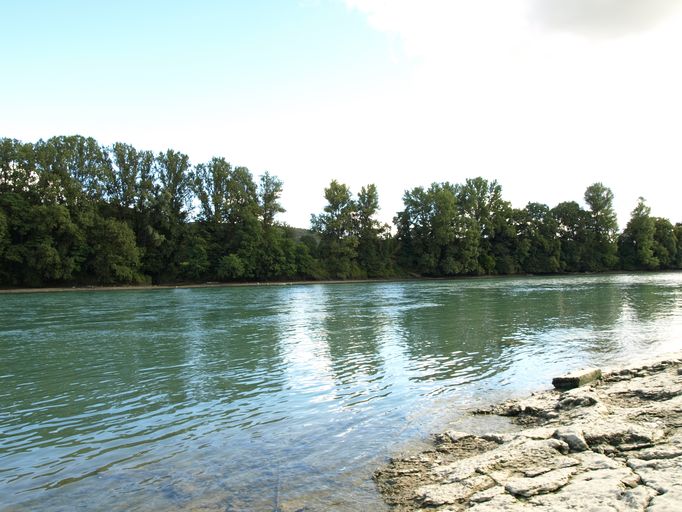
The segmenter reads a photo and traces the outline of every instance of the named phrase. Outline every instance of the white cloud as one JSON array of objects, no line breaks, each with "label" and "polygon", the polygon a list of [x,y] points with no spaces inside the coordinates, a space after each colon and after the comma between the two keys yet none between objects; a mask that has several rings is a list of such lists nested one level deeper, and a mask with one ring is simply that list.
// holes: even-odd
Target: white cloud
[{"label": "white cloud", "polygon": [[560,29],[593,35],[610,37],[649,29],[664,20],[682,6],[679,0],[531,0],[531,8],[533,17],[539,22],[552,29]]},{"label": "white cloud", "polygon": [[[365,13],[371,26],[400,40],[413,79],[391,91],[402,122],[398,124],[371,117],[377,111],[358,112],[378,134],[375,151],[381,154],[392,183],[428,184],[429,180],[459,181],[477,174],[497,179],[504,185],[505,195],[519,208],[530,200],[554,204],[564,200],[581,200],[585,188],[592,182],[602,181],[614,190],[620,221],[624,226],[639,194],[646,196],[655,214],[682,221],[676,197],[682,183],[682,161],[678,139],[682,114],[682,72],[676,63],[682,43],[682,19],[666,9],[668,2],[654,0],[647,22],[635,23],[631,17],[644,11],[643,2],[624,0],[629,10],[616,23],[604,16],[613,2],[590,0],[602,6],[592,10],[594,19],[587,23],[588,9],[583,9],[583,25],[595,28],[603,20],[605,32],[617,26],[633,28],[627,35],[620,29],[618,38],[595,38],[580,31],[546,30],[550,21],[559,25],[559,14],[552,18],[548,5],[540,9],[536,0],[430,0],[420,1],[345,0],[349,7]],[[385,195],[384,208],[393,211],[401,207],[399,198]],[[575,13],[589,1],[575,0]],[[558,10],[564,4],[559,0],[551,0]],[[537,23],[540,15],[546,24]]]}]

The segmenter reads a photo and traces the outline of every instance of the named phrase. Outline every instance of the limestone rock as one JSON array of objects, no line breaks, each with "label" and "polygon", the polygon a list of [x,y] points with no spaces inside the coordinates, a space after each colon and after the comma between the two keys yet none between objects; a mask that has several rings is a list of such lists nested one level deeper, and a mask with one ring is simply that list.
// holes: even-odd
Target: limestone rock
[{"label": "limestone rock", "polygon": [[575,408],[580,407],[588,407],[596,404],[597,400],[593,393],[577,395],[572,395],[567,393],[557,402],[556,408],[566,410]]},{"label": "limestone rock", "polygon": [[402,511],[417,510],[432,510],[457,512],[471,509],[475,512],[516,511],[558,512],[568,510],[668,512],[682,510],[682,383],[678,371],[682,360],[678,357],[623,370],[606,373],[600,385],[581,387],[561,392],[553,390],[536,394],[526,399],[508,401],[484,412],[508,418],[509,430],[476,436],[464,432],[450,431],[435,437],[437,447],[418,456],[393,462],[393,469],[377,472],[377,481],[388,502]]},{"label": "limestone rock", "polygon": [[532,478],[523,477],[510,480],[505,486],[506,491],[516,496],[531,497],[539,494],[543,494],[556,491],[568,483],[570,478],[578,469],[569,467],[561,469],[553,470]]},{"label": "limestone rock", "polygon": [[647,509],[647,512],[679,512],[682,504],[682,490],[676,488],[670,491],[652,498]]},{"label": "limestone rock", "polygon": [[469,509],[475,512],[512,512],[528,510],[524,504],[509,494],[505,493],[501,493],[493,497],[491,500],[479,503],[476,503]]},{"label": "limestone rock", "polygon": [[508,443],[517,437],[511,434],[501,433],[487,433],[480,436],[482,439],[500,444]]},{"label": "limestone rock", "polygon": [[680,457],[682,457],[682,446],[670,444],[662,444],[646,449],[640,450],[637,454],[637,458],[643,460],[666,459],[670,459]]},{"label": "limestone rock", "polygon": [[505,491],[503,487],[499,485],[495,485],[495,486],[485,490],[478,492],[470,496],[470,501],[473,503],[481,503],[489,501],[505,493]]},{"label": "limestone rock", "polygon": [[436,506],[458,503],[468,498],[474,494],[489,489],[496,484],[489,476],[479,475],[461,481],[440,485],[436,484],[424,486],[417,490],[417,494],[419,498],[425,505]]},{"label": "limestone rock", "polygon": [[661,439],[664,435],[664,430],[654,425],[643,425],[611,417],[607,417],[583,426],[583,435],[589,447],[593,449],[597,446],[602,445],[611,446],[620,450],[625,451],[652,446],[655,442]]},{"label": "limestone rock", "polygon": [[444,433],[444,437],[445,436],[452,442],[457,442],[464,439],[475,437],[475,435],[465,432],[450,430]]},{"label": "limestone rock", "polygon": [[587,450],[589,448],[581,430],[571,427],[563,427],[555,431],[553,435],[555,438],[565,442],[569,447],[572,452],[581,452]]},{"label": "limestone rock", "polygon": [[602,478],[593,478],[594,475],[587,474],[581,479],[576,479],[562,488],[558,493],[546,494],[533,497],[528,503],[538,510],[562,512],[567,510],[584,511],[643,511],[653,496],[657,494],[655,490],[642,486],[631,489],[626,489],[619,480],[608,477]]},{"label": "limestone rock", "polygon": [[534,439],[539,440],[548,439],[552,438],[556,430],[555,428],[551,427],[538,427],[536,428],[529,428],[520,433],[519,432],[519,436],[526,437],[530,439]]},{"label": "limestone rock", "polygon": [[654,489],[659,493],[667,493],[674,489],[678,490],[682,490],[682,459],[678,458],[665,460],[661,459],[645,461],[640,459],[628,459],[627,465],[641,478],[644,484]]},{"label": "limestone rock", "polygon": [[571,458],[576,459],[580,464],[581,468],[585,471],[607,469],[616,469],[624,466],[621,462],[617,461],[605,455],[589,451],[571,454]]}]

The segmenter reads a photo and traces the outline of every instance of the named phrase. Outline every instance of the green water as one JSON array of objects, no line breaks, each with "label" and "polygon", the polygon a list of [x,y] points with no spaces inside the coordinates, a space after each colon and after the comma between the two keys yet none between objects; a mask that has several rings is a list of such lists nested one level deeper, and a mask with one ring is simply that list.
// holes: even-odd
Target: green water
[{"label": "green water", "polygon": [[463,416],[461,410],[547,386],[551,377],[567,369],[587,364],[603,365],[682,348],[682,273],[354,284],[0,295],[0,510],[288,510],[365,510],[382,508],[371,481],[371,472],[389,456]]}]

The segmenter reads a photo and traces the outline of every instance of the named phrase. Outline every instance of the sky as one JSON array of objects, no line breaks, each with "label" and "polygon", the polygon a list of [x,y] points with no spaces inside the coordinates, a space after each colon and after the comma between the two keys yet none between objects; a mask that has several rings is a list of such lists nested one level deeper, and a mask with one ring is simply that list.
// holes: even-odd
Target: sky
[{"label": "sky", "polygon": [[682,223],[682,66],[678,65],[682,41],[682,0],[208,0],[180,1],[0,0],[0,45],[4,49],[0,77],[0,136],[32,141],[57,135],[82,134],[107,145],[119,141],[156,152],[171,148],[188,154],[193,165],[221,155],[234,165],[247,166],[256,177],[268,170],[284,182],[282,222],[308,228],[311,214],[322,212],[324,189],[333,178],[349,185],[355,194],[369,182],[378,185],[382,221],[391,223],[406,190],[448,180],[454,184],[478,176],[501,183],[504,198],[520,209],[531,200],[554,206],[562,201],[581,201],[586,188],[598,180],[613,190],[621,229],[641,195],[657,215]]}]

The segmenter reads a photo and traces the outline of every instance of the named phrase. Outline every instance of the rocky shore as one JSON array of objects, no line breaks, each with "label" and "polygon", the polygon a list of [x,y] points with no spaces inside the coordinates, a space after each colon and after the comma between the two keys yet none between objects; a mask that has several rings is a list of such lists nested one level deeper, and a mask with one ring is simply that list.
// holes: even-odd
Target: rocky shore
[{"label": "rocky shore", "polygon": [[507,431],[475,435],[466,432],[450,431],[434,436],[433,448],[413,456],[394,460],[375,474],[375,480],[386,502],[401,511],[421,510],[456,511],[513,511],[522,510],[563,511],[567,510],[642,511],[682,511],[682,352],[630,367],[603,371],[600,380],[566,391],[551,390],[535,394],[526,399],[510,401],[471,413],[509,417],[510,427]]}]

